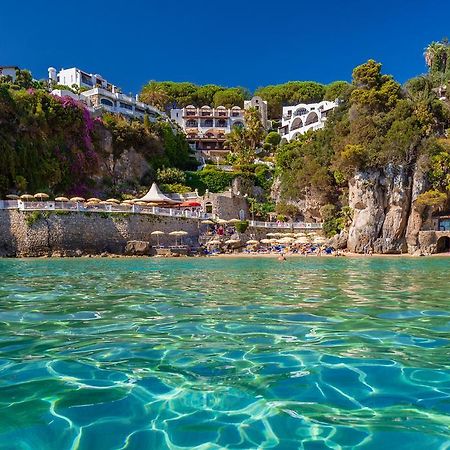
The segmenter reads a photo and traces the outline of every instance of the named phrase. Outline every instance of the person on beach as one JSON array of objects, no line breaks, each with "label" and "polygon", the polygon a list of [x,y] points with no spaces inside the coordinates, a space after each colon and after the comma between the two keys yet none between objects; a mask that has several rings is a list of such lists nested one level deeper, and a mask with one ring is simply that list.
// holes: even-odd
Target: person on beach
[{"label": "person on beach", "polygon": [[278,259],[277,257],[278,261],[286,261],[286,258],[282,252],[278,257]]}]

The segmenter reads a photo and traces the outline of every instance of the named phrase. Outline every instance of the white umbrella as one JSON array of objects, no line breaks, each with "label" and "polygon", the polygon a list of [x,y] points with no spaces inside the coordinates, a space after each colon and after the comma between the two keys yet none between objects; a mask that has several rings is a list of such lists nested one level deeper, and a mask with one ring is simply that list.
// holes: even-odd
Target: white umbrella
[{"label": "white umbrella", "polygon": [[56,197],[55,200],[57,202],[69,202],[69,199],[66,197],[62,197],[63,196],[59,197]]},{"label": "white umbrella", "polygon": [[260,242],[264,244],[271,244],[272,242],[272,240],[270,239],[262,239]]},{"label": "white umbrella", "polygon": [[202,220],[201,223],[204,224],[211,225],[209,224],[213,224],[215,223],[211,220],[207,219],[208,220]]},{"label": "white umbrella", "polygon": [[218,219],[217,222],[219,224],[224,224],[228,223],[227,220],[222,219]]},{"label": "white umbrella", "polygon": [[309,242],[308,238],[305,236],[301,237],[300,237],[294,242],[297,244],[305,244]]},{"label": "white umbrella", "polygon": [[17,195],[13,194],[9,194],[5,196],[7,197],[6,198],[9,200],[17,200],[21,198]]},{"label": "white umbrella", "polygon": [[234,239],[230,239],[226,241],[225,240],[225,244],[233,244],[241,242],[239,241],[241,240]]},{"label": "white umbrella", "polygon": [[326,238],[321,236],[318,236],[314,238],[314,243],[317,244],[322,244],[326,243],[327,239]]},{"label": "white umbrella", "polygon": [[269,237],[273,237],[278,235],[278,233],[270,232],[271,233],[267,233],[266,236]]},{"label": "white umbrella", "polygon": [[166,234],[162,231],[157,230],[152,232],[151,231],[151,235],[157,236],[157,244],[159,248],[160,245],[160,236]]},{"label": "white umbrella", "polygon": [[74,202],[83,202],[86,200],[82,197],[73,197],[69,199],[71,200],[69,201]]},{"label": "white umbrella", "polygon": [[49,199],[49,195],[45,193],[41,193],[43,192],[39,193],[36,193],[34,196],[34,198],[39,199],[42,201],[43,200]]},{"label": "white umbrella", "polygon": [[213,239],[215,240],[212,240],[208,242],[207,241],[207,245],[220,245],[221,243],[221,241],[219,240]]},{"label": "white umbrella", "polygon": [[34,200],[34,196],[29,194],[24,194],[20,196],[20,199],[23,200],[28,201],[32,201]]},{"label": "white umbrella", "polygon": [[295,239],[291,237],[285,237],[279,240],[279,242],[283,244],[289,244],[293,242],[294,242]]},{"label": "white umbrella", "polygon": [[250,240],[245,243],[248,245],[255,245],[259,243],[259,241],[257,240]]},{"label": "white umbrella", "polygon": [[227,221],[227,222],[231,224],[234,223],[242,222],[238,219],[234,218]]}]

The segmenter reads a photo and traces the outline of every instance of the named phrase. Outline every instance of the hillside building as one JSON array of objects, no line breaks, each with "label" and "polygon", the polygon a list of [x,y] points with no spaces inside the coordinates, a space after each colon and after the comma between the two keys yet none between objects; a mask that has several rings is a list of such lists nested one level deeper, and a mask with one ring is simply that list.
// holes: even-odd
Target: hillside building
[{"label": "hillside building", "polygon": [[146,114],[152,122],[164,114],[156,108],[145,103],[139,101],[137,96],[134,97],[122,94],[118,87],[110,83],[101,76],[97,74],[90,74],[77,68],[63,69],[57,74],[55,69],[51,67],[48,70],[50,81],[55,84],[71,87],[75,86],[81,89],[80,95],[76,94],[69,90],[61,89],[52,90],[52,94],[60,96],[69,96],[85,103],[93,113],[98,112],[100,113],[104,111],[116,114],[121,114],[129,117],[143,119]]},{"label": "hillside building", "polygon": [[303,134],[310,130],[316,130],[324,127],[327,117],[333,109],[335,109],[338,105],[336,102],[326,101],[312,104],[300,104],[293,106],[289,106],[283,107],[282,126],[278,129],[279,133],[284,140],[289,142],[297,137],[298,135]]}]

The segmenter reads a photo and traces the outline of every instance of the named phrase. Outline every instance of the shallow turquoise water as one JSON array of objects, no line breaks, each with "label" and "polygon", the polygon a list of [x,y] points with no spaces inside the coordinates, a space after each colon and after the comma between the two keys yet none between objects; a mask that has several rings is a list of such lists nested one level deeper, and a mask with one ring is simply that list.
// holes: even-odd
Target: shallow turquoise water
[{"label": "shallow turquoise water", "polygon": [[281,263],[272,259],[184,259],[180,260],[126,259],[0,260],[0,449],[182,449],[189,448],[267,449],[450,449],[450,259],[364,259],[304,258]]}]

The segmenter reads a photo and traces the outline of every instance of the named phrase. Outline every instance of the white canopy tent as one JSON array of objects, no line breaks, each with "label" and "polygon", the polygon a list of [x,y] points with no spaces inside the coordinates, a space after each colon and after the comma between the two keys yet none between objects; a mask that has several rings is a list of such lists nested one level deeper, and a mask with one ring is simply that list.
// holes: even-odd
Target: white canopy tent
[{"label": "white canopy tent", "polygon": [[153,183],[151,187],[145,196],[137,200],[140,201],[144,202],[163,203],[168,203],[175,204],[179,203],[179,202],[170,198],[163,194],[159,188],[156,183]]}]

